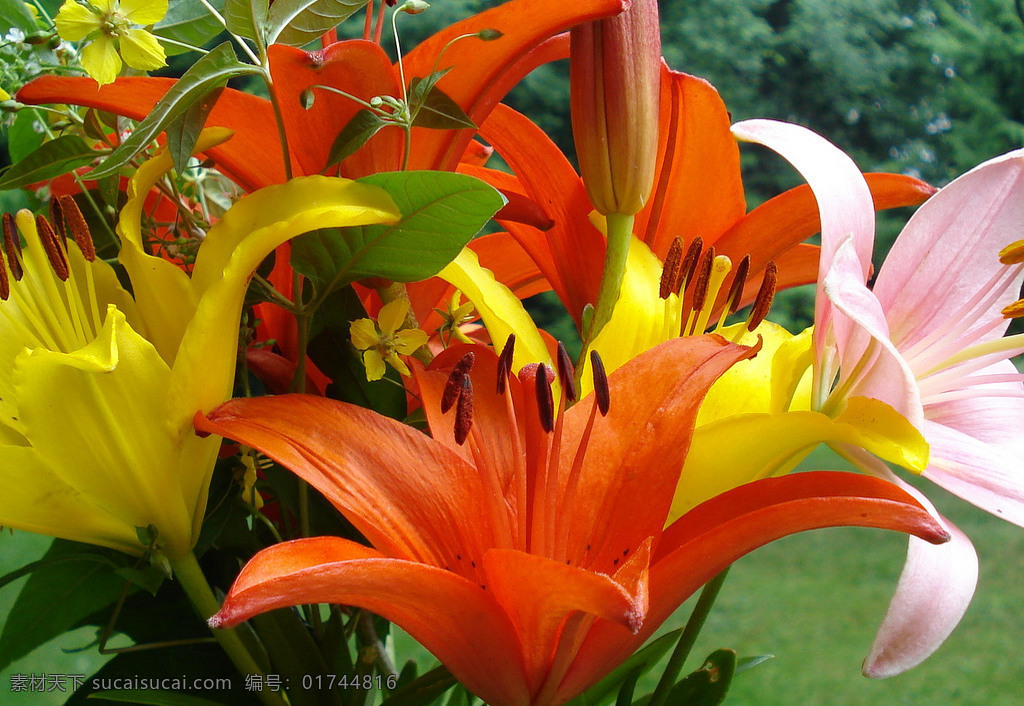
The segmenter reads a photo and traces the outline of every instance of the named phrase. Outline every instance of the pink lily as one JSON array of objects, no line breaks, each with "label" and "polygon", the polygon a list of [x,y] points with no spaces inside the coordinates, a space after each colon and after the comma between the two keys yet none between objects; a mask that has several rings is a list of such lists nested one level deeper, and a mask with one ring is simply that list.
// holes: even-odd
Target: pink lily
[{"label": "pink lily", "polygon": [[[1024,447],[1019,431],[1024,417],[1024,379],[1008,359],[1024,351],[1024,335],[1004,337],[1024,276],[1024,246],[1018,240],[1024,232],[1024,149],[985,162],[942,189],[919,209],[896,241],[870,290],[867,285],[873,236],[873,221],[863,179],[848,171],[840,177],[815,163],[815,150],[778,124],[755,120],[736,127],[738,136],[778,149],[798,166],[815,192],[822,215],[822,246],[814,339],[814,384],[810,407],[830,415],[856,397],[876,398],[898,411],[923,435],[931,451],[922,475],[990,513],[1024,527],[1024,474],[1019,460]],[[868,677],[896,675],[919,664],[940,645],[960,620],[973,594],[978,570],[976,554],[967,536],[945,521],[954,539],[938,550],[911,540],[907,562],[888,612],[863,668]],[[833,447],[863,469],[901,483],[884,463],[861,449],[837,442]]]}]

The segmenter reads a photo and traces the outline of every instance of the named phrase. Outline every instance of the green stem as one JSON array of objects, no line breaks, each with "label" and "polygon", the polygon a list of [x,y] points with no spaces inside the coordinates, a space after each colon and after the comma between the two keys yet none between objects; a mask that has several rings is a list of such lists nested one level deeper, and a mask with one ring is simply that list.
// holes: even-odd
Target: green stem
[{"label": "green stem", "polygon": [[660,706],[664,705],[701,630],[723,585],[729,569],[728,567],[705,585],[654,692],[646,706]]},{"label": "green stem", "polygon": [[588,328],[584,333],[584,353],[601,330],[609,321],[619,297],[621,285],[625,270],[632,234],[634,215],[608,214],[606,218],[607,226],[607,245],[601,284],[592,320]]},{"label": "green stem", "polygon": [[[176,578],[204,622],[219,611],[221,607],[203,573],[194,554],[190,552],[183,558],[170,562]],[[267,669],[259,666],[256,659],[243,642],[240,632],[236,629],[214,629],[213,633],[222,648],[242,675],[255,674],[264,675]],[[278,693],[270,691],[262,691],[257,694],[263,703],[269,706],[282,706],[286,703]],[[267,663],[266,655],[262,655],[262,662]]]}]

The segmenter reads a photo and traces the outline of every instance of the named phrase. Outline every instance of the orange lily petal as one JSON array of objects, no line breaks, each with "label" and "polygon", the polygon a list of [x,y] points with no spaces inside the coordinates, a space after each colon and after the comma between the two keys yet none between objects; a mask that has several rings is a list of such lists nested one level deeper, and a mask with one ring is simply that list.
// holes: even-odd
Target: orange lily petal
[{"label": "orange lily petal", "polygon": [[[514,0],[472,16],[437,33],[420,44],[404,58],[406,76],[426,76],[431,72],[442,49],[456,37],[486,29],[498,29],[504,36],[490,42],[468,39],[459,40],[445,51],[440,68],[456,67],[438,83],[440,87],[479,125],[514,82],[502,78],[507,71],[517,79],[525,67],[518,63],[522,57],[549,38],[578,24],[613,15],[625,8],[624,0],[591,0],[585,3],[552,3],[547,0]],[[428,131],[416,129],[413,140],[417,148],[410,161],[411,169],[453,169],[472,135],[470,131]]]},{"label": "orange lily petal", "polygon": [[746,209],[739,162],[739,149],[731,131],[728,111],[715,88],[705,80],[669,69],[663,65],[661,83],[661,110],[658,166],[649,203],[636,217],[634,232],[663,260],[674,237],[681,234],[688,239],[702,237],[706,245],[742,217]]},{"label": "orange lily petal", "polygon": [[[485,548],[497,545],[486,530],[493,525],[488,515],[492,507],[476,470],[454,453],[410,427],[366,409],[328,399],[304,395],[280,396],[230,400],[206,416],[196,415],[195,429],[224,436],[257,448],[289,468],[324,494],[377,548],[390,555],[440,566],[455,565],[457,555],[480,562]],[[466,502],[450,503],[451,493],[457,492]]]},{"label": "orange lily petal", "polygon": [[256,555],[243,569],[211,623],[216,626],[230,626],[270,609],[309,603],[333,603],[363,607],[399,625],[439,658],[468,689],[489,703],[528,705],[527,682],[521,662],[516,656],[520,650],[518,635],[489,592],[453,572],[418,563],[385,557],[377,551],[340,538],[322,537],[291,541],[269,547]]},{"label": "orange lily petal", "polygon": [[[378,95],[401,97],[401,89],[390,60],[379,45],[365,40],[350,40],[333,44],[320,51],[309,52],[283,45],[273,45],[268,50],[275,91],[279,101],[294,158],[305,174],[320,173],[325,169],[329,152],[334,139],[362,107],[351,99],[326,90],[314,89],[315,101],[309,110],[302,106],[301,94],[315,84],[331,86],[366,101]],[[368,174],[401,169],[404,136],[399,128],[385,128],[344,162],[342,176],[357,178]]]},{"label": "orange lily petal", "polygon": [[751,482],[711,499],[682,517],[665,531],[652,564],[650,578],[651,606],[644,629],[634,635],[620,625],[604,621],[597,623],[586,638],[559,692],[569,695],[581,692],[635,651],[680,603],[739,557],[778,538],[809,529],[842,525],[882,528],[910,533],[935,544],[949,540],[946,530],[912,497],[890,482],[851,473],[811,472]]}]

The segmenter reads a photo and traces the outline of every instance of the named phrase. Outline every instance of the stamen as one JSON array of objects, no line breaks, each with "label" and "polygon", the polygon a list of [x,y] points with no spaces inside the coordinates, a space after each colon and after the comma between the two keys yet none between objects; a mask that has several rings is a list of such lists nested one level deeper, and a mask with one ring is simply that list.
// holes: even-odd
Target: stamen
[{"label": "stamen", "polygon": [[548,378],[548,371],[544,363],[540,363],[537,368],[535,381],[536,385],[536,394],[541,425],[545,432],[550,433],[554,428],[554,406],[550,380]]},{"label": "stamen", "polygon": [[662,300],[667,299],[670,294],[675,292],[672,287],[678,276],[682,262],[682,239],[676,236],[673,240],[664,262],[663,270],[660,282],[659,295]]},{"label": "stamen", "polygon": [[4,301],[8,300],[10,293],[10,285],[7,268],[4,262],[4,258],[0,254],[0,300]]},{"label": "stamen", "polygon": [[441,400],[440,407],[442,414],[447,413],[456,403],[460,398],[463,389],[462,380],[467,377],[469,372],[472,368],[475,361],[475,356],[474,352],[470,351],[463,356],[453,369],[449,376],[444,389]]},{"label": "stamen", "polygon": [[590,356],[592,367],[595,399],[602,416],[607,416],[610,406],[610,394],[607,376],[603,362],[597,351],[592,350]]},{"label": "stamen", "polygon": [[692,279],[695,270],[700,259],[700,255],[703,248],[703,241],[701,237],[697,237],[691,243],[683,259],[675,280],[672,285],[672,290],[677,293],[681,293],[686,287]]},{"label": "stamen", "polygon": [[36,224],[41,244],[45,251],[55,274],[63,281],[67,281],[70,273],[66,253],[62,243],[47,220],[41,215],[36,215]]},{"label": "stamen", "polygon": [[2,219],[4,250],[7,257],[8,266],[15,281],[20,281],[24,273],[21,263],[21,247],[20,238],[15,221],[14,215],[10,213],[3,213]]},{"label": "stamen", "polygon": [[85,218],[74,199],[68,195],[63,195],[57,198],[71,233],[72,238],[87,261],[92,262],[96,260],[96,250]]},{"label": "stamen", "polygon": [[698,268],[693,293],[693,298],[691,307],[692,311],[697,312],[702,310],[706,301],[712,268],[715,258],[715,251],[712,245],[705,253]]},{"label": "stamen", "polygon": [[510,334],[507,339],[505,344],[499,357],[497,368],[497,393],[500,395],[504,394],[508,378],[511,374],[515,343],[515,334]]},{"label": "stamen", "polygon": [[575,401],[577,398],[577,390],[575,382],[575,370],[568,353],[563,343],[559,340],[558,344],[556,360],[558,368],[558,376],[561,384],[569,401]]},{"label": "stamen", "polygon": [[51,199],[49,204],[50,216],[50,220],[56,232],[62,239],[66,238],[66,233],[64,223],[64,216],[61,204],[58,197]]},{"label": "stamen", "polygon": [[732,262],[730,258],[724,255],[718,255],[713,260],[708,283],[704,306],[698,311],[691,334],[697,334],[705,331],[707,327],[724,280],[732,269]]},{"label": "stamen", "polygon": [[462,375],[456,408],[454,431],[454,440],[460,446],[464,444],[472,427],[474,405],[473,400],[473,390],[471,378],[467,375]]},{"label": "stamen", "polygon": [[734,313],[740,308],[743,290],[749,270],[750,264],[750,255],[746,254],[737,267],[726,302],[726,314],[723,315],[723,321],[726,315]]},{"label": "stamen", "polygon": [[757,294],[747,321],[747,331],[753,331],[764,320],[770,309],[775,293],[777,282],[777,267],[774,262],[768,262],[760,288]]},{"label": "stamen", "polygon": [[1021,299],[1005,307],[1001,311],[1001,313],[1004,318],[1013,319],[1024,317],[1024,299]]},{"label": "stamen", "polygon": [[999,259],[1001,263],[1005,265],[1020,264],[1024,263],[1024,238],[1008,245],[999,251]]}]

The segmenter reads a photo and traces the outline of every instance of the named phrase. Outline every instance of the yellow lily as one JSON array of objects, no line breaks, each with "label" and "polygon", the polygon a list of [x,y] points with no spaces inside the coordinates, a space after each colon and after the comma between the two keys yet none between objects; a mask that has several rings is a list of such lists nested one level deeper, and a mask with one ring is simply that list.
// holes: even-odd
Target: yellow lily
[{"label": "yellow lily", "polygon": [[[399,216],[390,197],[380,189],[340,179],[307,176],[242,197],[210,230],[199,251],[191,277],[173,264],[145,252],[141,223],[144,198],[173,164],[170,155],[163,151],[140,168],[133,178],[118,228],[122,243],[120,258],[132,282],[134,298],[121,288],[112,267],[54,236],[48,225],[25,211],[4,220],[8,281],[0,312],[0,476],[5,492],[0,504],[1,525],[102,545],[140,556],[149,549],[139,528],[154,528],[157,549],[172,562],[188,555],[198,536],[219,439],[196,437],[191,423],[196,410],[208,411],[231,396],[238,341],[238,322],[248,281],[257,264],[283,241],[316,228],[391,222]],[[207,131],[196,148],[199,152],[227,138],[227,131]],[[15,223],[27,245],[17,253]],[[79,226],[75,240],[86,243]]]}]

